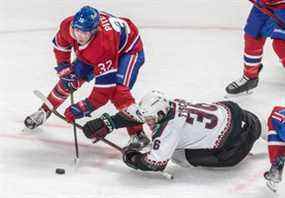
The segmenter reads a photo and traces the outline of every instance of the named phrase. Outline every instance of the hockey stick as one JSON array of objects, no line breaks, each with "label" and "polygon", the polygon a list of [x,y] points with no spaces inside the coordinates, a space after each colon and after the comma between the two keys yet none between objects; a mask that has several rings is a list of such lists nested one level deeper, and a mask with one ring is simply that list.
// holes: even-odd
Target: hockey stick
[{"label": "hockey stick", "polygon": [[[59,113],[56,109],[53,108],[53,106],[48,100],[40,91],[36,90],[34,90],[33,93],[40,99],[41,99],[54,114],[55,115],[66,122],[67,122],[65,117]],[[101,141],[114,148],[122,153],[122,148],[119,146],[108,140],[104,138],[103,138],[99,140],[101,140]],[[80,125],[76,123],[74,123],[75,126],[80,129],[83,130],[83,127]]]},{"label": "hockey stick", "polygon": [[[47,105],[47,106],[54,114],[55,115],[66,122],[67,122],[65,117],[58,112],[44,95],[43,93],[42,93],[38,90],[34,90],[33,93]],[[101,138],[103,139],[99,139],[108,145],[119,151],[123,154],[123,149],[119,146],[108,140],[104,138]],[[175,177],[171,174],[167,172],[163,171],[159,171],[158,173],[164,177],[170,180],[173,180],[174,178]],[[74,121],[74,126],[82,130],[83,130],[83,127],[75,122]]]},{"label": "hockey stick", "polygon": [[[79,152],[78,145],[76,125],[75,119],[72,124],[73,124],[74,141],[75,147],[75,155],[76,153],[75,157],[76,156],[74,160],[75,160],[75,164],[78,165],[79,159]],[[74,103],[74,92],[71,92],[70,99],[71,105],[75,104]]]},{"label": "hockey stick", "polygon": [[285,22],[283,21],[275,15],[271,9],[267,7],[265,7],[257,3],[256,0],[248,0],[253,4],[254,4],[255,7],[259,9],[262,13],[270,17],[283,29],[285,29]]}]

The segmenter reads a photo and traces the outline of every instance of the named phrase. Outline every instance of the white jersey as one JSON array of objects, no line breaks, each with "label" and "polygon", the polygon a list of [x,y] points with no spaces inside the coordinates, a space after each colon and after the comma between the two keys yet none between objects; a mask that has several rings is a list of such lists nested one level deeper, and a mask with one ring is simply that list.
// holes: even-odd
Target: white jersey
[{"label": "white jersey", "polygon": [[221,103],[206,104],[206,103],[195,104],[189,103],[183,100],[176,99],[174,102],[174,110],[171,119],[160,124],[154,129],[152,139],[152,149],[146,156],[145,160],[151,163],[166,163],[171,157],[175,150],[186,149],[215,149],[221,146],[228,135],[231,127],[232,119],[230,109]]}]

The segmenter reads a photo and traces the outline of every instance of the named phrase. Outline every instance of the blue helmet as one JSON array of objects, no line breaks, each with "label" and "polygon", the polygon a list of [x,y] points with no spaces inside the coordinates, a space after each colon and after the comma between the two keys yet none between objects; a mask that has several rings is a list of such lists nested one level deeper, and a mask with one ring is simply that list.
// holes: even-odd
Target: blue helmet
[{"label": "blue helmet", "polygon": [[81,8],[74,16],[72,24],[72,28],[79,29],[80,31],[87,32],[92,32],[92,31],[97,29],[100,21],[100,17],[99,12],[98,10],[92,7],[89,6],[85,6]]}]

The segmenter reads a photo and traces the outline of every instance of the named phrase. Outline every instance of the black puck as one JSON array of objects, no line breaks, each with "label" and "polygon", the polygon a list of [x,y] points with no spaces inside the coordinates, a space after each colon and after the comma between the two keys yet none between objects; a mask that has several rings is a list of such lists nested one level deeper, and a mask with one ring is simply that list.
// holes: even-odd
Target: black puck
[{"label": "black puck", "polygon": [[55,174],[65,174],[65,169],[59,168],[57,168],[55,172],[57,173]]}]

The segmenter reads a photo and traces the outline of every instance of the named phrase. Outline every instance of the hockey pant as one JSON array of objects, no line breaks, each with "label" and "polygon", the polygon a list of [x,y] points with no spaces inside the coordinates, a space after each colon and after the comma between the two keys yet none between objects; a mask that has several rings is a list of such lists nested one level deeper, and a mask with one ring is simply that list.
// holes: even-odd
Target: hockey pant
[{"label": "hockey pant", "polygon": [[[272,45],[275,52],[278,55],[279,59],[283,66],[285,66],[285,31],[277,25],[275,21],[268,16],[261,12],[260,10],[253,6],[247,20],[247,22],[244,28],[245,33],[244,36],[244,75],[250,78],[254,78],[258,77],[259,72],[261,68],[261,65],[263,53],[263,49],[265,42],[266,38],[271,37],[273,41]],[[274,10],[274,14],[281,20],[285,21],[285,9],[277,9],[279,10]]]}]

